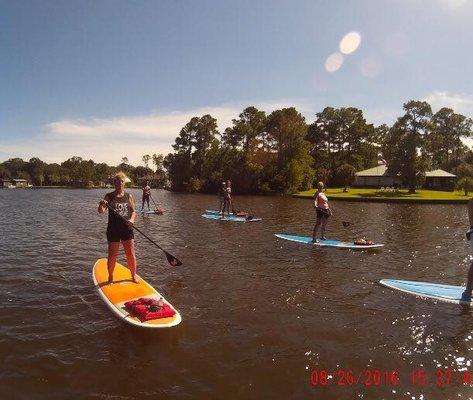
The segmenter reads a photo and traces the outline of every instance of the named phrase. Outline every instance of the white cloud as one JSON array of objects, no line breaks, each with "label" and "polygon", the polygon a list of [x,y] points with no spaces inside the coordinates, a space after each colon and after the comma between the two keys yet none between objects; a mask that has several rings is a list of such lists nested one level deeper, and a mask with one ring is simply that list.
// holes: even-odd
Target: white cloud
[{"label": "white cloud", "polygon": [[[454,112],[462,114],[470,118],[473,118],[473,95],[461,94],[453,94],[441,91],[437,91],[428,95],[425,99],[432,107],[433,112],[437,111],[443,107],[448,107],[454,110]],[[469,138],[464,140],[464,143],[471,148],[473,148],[473,139]]]},{"label": "white cloud", "polygon": [[294,106],[303,114],[309,113],[311,109],[307,104],[296,101],[283,99],[274,101],[262,102],[248,102],[240,104],[229,104],[213,107],[204,107],[181,111],[155,112],[147,115],[121,116],[113,118],[100,118],[94,117],[78,119],[65,119],[51,122],[44,127],[43,133],[27,139],[17,140],[10,138],[4,142],[0,142],[0,160],[12,157],[20,157],[26,159],[36,156],[47,162],[61,162],[73,156],[79,156],[85,159],[92,159],[97,162],[106,162],[112,165],[116,165],[121,162],[121,158],[126,156],[133,165],[142,164],[141,158],[145,154],[161,153],[166,154],[172,150],[171,146],[182,127],[193,117],[209,114],[216,118],[220,132],[232,124],[232,119],[237,118],[244,108],[250,105],[254,105],[258,108],[267,112],[283,107]]},{"label": "white cloud", "polygon": [[[172,150],[172,145],[181,128],[193,117],[209,114],[217,119],[220,132],[231,125],[231,120],[238,117],[244,108],[251,105],[268,112],[285,107],[293,106],[306,117],[308,124],[315,120],[315,114],[323,109],[323,105],[300,100],[282,99],[263,102],[250,101],[243,103],[203,107],[188,110],[159,112],[153,112],[147,115],[134,115],[105,118],[94,117],[78,119],[61,119],[45,125],[41,134],[25,139],[11,138],[0,140],[0,161],[15,157],[26,159],[36,156],[47,162],[61,162],[73,156],[79,156],[85,159],[92,159],[97,162],[105,162],[111,165],[116,165],[121,162],[121,158],[126,156],[133,165],[142,164],[141,158],[145,154],[161,153],[166,154]],[[450,94],[446,92],[436,91],[426,96],[425,100],[431,104],[435,112],[442,107],[447,106],[467,116],[473,116],[473,96],[467,95]],[[402,112],[402,107],[394,109],[381,107],[373,108],[365,108],[361,106],[368,122],[377,125],[383,123],[392,124]],[[344,105],[331,104],[336,108]]]},{"label": "white cloud", "polygon": [[[471,118],[473,117],[473,95],[451,94],[441,91],[435,91],[424,97],[423,100],[428,102],[431,106],[434,113],[443,107],[448,107],[453,109],[457,113],[459,113]],[[384,123],[391,125],[395,122],[397,118],[404,114],[402,107],[402,103],[398,108],[386,108],[380,107],[368,109],[364,109],[365,116],[368,122],[378,125]]]},{"label": "white cloud", "polygon": [[396,120],[403,111],[399,109],[389,108],[375,107],[377,108],[365,109],[364,114],[367,123],[371,123],[377,126],[383,124],[392,125]]},{"label": "white cloud", "polygon": [[463,5],[467,3],[467,0],[438,0],[438,1],[445,9],[456,10],[460,9]]},{"label": "white cloud", "polygon": [[434,112],[438,111],[441,107],[448,107],[453,109],[457,113],[459,113],[471,118],[473,115],[473,95],[463,94],[455,94],[449,93],[442,91],[436,91],[427,95],[424,100],[428,102],[431,105]]}]

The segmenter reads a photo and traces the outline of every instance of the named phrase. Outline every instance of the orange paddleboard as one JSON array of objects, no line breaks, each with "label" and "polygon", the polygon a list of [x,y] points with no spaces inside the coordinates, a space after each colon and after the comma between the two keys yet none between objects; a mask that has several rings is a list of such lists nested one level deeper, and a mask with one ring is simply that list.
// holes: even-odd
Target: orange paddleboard
[{"label": "orange paddleboard", "polygon": [[111,285],[107,284],[108,279],[107,262],[107,258],[97,260],[93,268],[93,281],[98,292],[105,303],[117,317],[130,324],[144,328],[168,328],[177,325],[181,322],[181,317],[178,311],[163,297],[164,302],[170,306],[176,313],[175,316],[144,321],[130,314],[124,305],[127,301],[136,300],[140,298],[153,298],[158,299],[162,297],[151,285],[137,275],[136,276],[138,283],[132,283],[130,270],[117,262],[114,271],[114,283]]}]

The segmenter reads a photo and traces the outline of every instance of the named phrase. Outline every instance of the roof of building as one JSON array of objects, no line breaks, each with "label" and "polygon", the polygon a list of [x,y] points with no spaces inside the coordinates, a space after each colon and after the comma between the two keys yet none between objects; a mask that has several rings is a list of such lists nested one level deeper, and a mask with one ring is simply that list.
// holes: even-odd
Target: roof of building
[{"label": "roof of building", "polygon": [[386,175],[387,167],[385,164],[381,164],[377,166],[372,168],[357,172],[355,175],[358,176],[381,176]]},{"label": "roof of building", "polygon": [[[384,163],[372,168],[357,172],[355,175],[361,177],[373,177],[388,176],[392,176],[387,173],[387,167]],[[431,178],[453,178],[457,176],[446,171],[439,169],[435,170],[426,172],[424,176]]]},{"label": "roof of building", "polygon": [[436,170],[426,172],[425,175],[427,177],[455,177],[457,176],[446,171],[440,169],[436,169]]},{"label": "roof of building", "polygon": [[27,182],[27,180],[25,179],[15,178],[13,179],[12,180],[12,181],[17,182]]}]

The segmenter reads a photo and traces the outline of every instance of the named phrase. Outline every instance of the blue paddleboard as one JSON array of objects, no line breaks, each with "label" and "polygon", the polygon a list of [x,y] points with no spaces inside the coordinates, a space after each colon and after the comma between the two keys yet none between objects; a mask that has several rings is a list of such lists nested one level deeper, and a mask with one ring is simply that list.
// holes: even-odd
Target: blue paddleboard
[{"label": "blue paddleboard", "polygon": [[361,245],[357,245],[352,242],[344,242],[336,240],[321,240],[315,243],[312,243],[312,237],[292,235],[288,234],[275,234],[275,236],[281,239],[292,241],[300,243],[314,245],[312,246],[331,247],[349,249],[368,249],[379,248],[384,246],[384,244]]},{"label": "blue paddleboard", "polygon": [[230,216],[224,215],[226,216],[222,218],[219,214],[202,214],[202,217],[213,220],[222,221],[243,222],[257,222],[263,220],[260,218],[254,218],[248,219],[243,217],[239,217],[231,215]]},{"label": "blue paddleboard", "polygon": [[[212,215],[221,215],[220,211],[214,210],[205,210],[205,214]],[[230,212],[230,216],[235,216],[236,218],[236,215],[234,215],[231,213]],[[241,217],[239,218],[243,218],[245,217]]]},{"label": "blue paddleboard", "polygon": [[384,279],[379,282],[384,286],[421,297],[430,298],[445,302],[460,304],[472,305],[470,301],[462,301],[461,297],[466,287],[424,282],[389,279]]},{"label": "blue paddleboard", "polygon": [[162,213],[163,212],[158,212],[154,210],[149,210],[138,208],[137,209],[136,207],[135,212],[142,214],[152,214],[161,215]]}]

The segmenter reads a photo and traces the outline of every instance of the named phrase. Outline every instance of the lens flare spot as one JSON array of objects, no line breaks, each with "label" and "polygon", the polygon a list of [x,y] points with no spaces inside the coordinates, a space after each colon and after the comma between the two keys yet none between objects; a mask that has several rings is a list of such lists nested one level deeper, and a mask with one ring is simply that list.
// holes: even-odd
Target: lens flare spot
[{"label": "lens flare spot", "polygon": [[381,70],[381,66],[380,62],[376,59],[371,57],[367,57],[362,60],[360,66],[360,70],[363,76],[367,77],[368,78],[374,78],[379,75],[379,74]]},{"label": "lens flare spot", "polygon": [[463,6],[466,2],[466,0],[440,0],[440,2],[445,8],[449,8],[454,10],[457,9],[458,9]]},{"label": "lens flare spot", "polygon": [[340,42],[339,47],[341,53],[346,54],[350,54],[356,51],[358,48],[361,42],[361,35],[357,32],[353,31],[345,35]]},{"label": "lens flare spot", "polygon": [[397,33],[393,33],[387,36],[384,46],[385,52],[387,55],[396,58],[401,58],[407,52],[408,46],[409,41],[407,36],[404,33],[398,32]]},{"label": "lens flare spot", "polygon": [[343,55],[337,52],[332,54],[328,56],[325,63],[325,67],[328,72],[336,72],[342,65],[344,60]]}]

